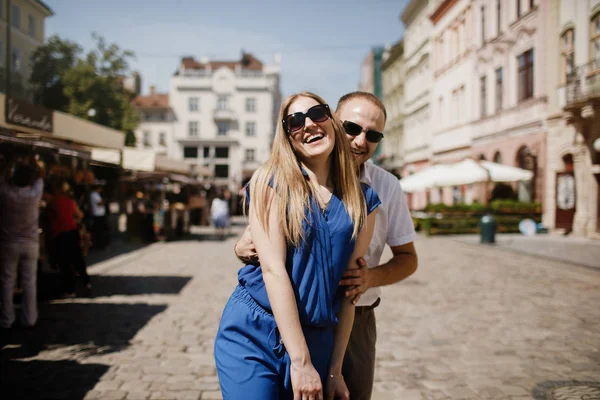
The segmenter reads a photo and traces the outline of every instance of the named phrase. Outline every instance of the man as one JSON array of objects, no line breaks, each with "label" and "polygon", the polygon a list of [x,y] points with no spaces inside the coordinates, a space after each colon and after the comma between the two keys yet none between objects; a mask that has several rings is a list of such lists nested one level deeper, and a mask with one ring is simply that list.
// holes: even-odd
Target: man
[{"label": "man", "polygon": [[[365,257],[358,260],[359,269],[347,271],[340,285],[347,286],[346,297],[352,297],[356,305],[355,321],[344,359],[343,374],[350,393],[350,398],[354,400],[371,399],[374,378],[376,329],[374,309],[380,302],[381,291],[379,287],[396,283],[412,275],[417,269],[417,257],[413,242],[415,238],[415,231],[403,193],[396,177],[388,172],[368,161],[374,153],[382,137],[387,115],[384,106],[376,96],[365,92],[353,92],[343,96],[339,101],[336,113],[343,123],[351,146],[351,150],[361,167],[361,181],[371,186],[378,194],[382,203],[378,209],[373,237]],[[235,247],[235,253],[242,262],[256,262],[256,253],[251,240],[250,232],[247,228],[245,233]],[[380,265],[380,259],[386,244],[390,246],[393,256],[388,262]]]},{"label": "man", "polygon": [[15,321],[15,312],[13,304],[13,291],[19,270],[21,274],[21,285],[23,292],[20,323],[23,327],[28,328],[35,326],[38,317],[37,302],[37,272],[39,252],[39,205],[43,192],[43,181],[41,177],[41,172],[32,156],[30,165],[18,165],[7,182],[0,176],[0,243],[0,289],[1,293],[0,328],[6,329],[11,327]]},{"label": "man", "polygon": [[105,249],[108,243],[108,227],[106,221],[106,212],[105,203],[102,197],[103,188],[99,185],[96,185],[90,195],[90,199],[91,211],[93,219],[92,225],[93,241],[96,248]]}]

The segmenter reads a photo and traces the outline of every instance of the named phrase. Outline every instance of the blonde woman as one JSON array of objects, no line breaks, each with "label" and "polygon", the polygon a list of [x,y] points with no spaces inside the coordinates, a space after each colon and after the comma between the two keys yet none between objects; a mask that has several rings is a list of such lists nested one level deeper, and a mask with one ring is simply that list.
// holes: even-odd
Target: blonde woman
[{"label": "blonde woman", "polygon": [[376,209],[380,203],[378,196],[370,187],[360,184],[345,134],[340,122],[331,112],[328,105],[318,95],[305,92],[288,97],[281,108],[271,158],[253,176],[248,187],[250,228],[261,265],[245,265],[238,273],[239,283],[224,310],[215,343],[215,360],[224,399],[287,399],[302,400],[348,398],[348,391],[341,373],[343,358],[354,319],[354,309],[350,299],[345,298],[339,284],[346,268],[358,268],[354,261],[365,254],[372,236]]}]

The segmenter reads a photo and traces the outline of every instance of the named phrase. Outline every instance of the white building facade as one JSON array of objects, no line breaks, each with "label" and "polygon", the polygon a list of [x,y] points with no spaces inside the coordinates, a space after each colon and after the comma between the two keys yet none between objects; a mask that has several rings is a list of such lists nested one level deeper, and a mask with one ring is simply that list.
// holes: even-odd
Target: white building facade
[{"label": "white building facade", "polygon": [[403,53],[404,45],[402,39],[388,48],[384,54],[382,69],[382,78],[383,100],[387,114],[385,137],[380,145],[382,149],[381,154],[382,166],[389,171],[398,175],[403,164],[403,146],[404,124],[404,95],[405,73]]},{"label": "white building facade", "polygon": [[[404,121],[403,150],[404,166],[400,176],[407,176],[430,164],[431,156],[431,139],[433,114],[431,108],[433,89],[433,76],[431,50],[432,23],[429,17],[431,10],[430,0],[411,0],[402,13],[401,19],[405,26],[404,41],[404,59],[406,75],[404,89]],[[421,208],[427,204],[427,198],[422,194],[408,195],[407,200],[411,208]]]},{"label": "white building facade", "polygon": [[554,29],[548,31],[550,63],[552,70],[548,80],[549,104],[551,116],[548,122],[548,140],[546,184],[548,188],[546,192],[543,223],[551,228],[572,232],[577,236],[600,238],[600,0],[549,0],[552,12],[548,15]]},{"label": "white building facade", "polygon": [[190,57],[183,58],[176,74],[171,78],[169,102],[174,114],[173,131],[174,143],[170,155],[174,158],[183,159],[192,165],[201,165],[209,168],[213,173],[216,183],[229,185],[233,189],[237,189],[270,156],[270,147],[276,126],[275,121],[281,103],[280,84],[280,69],[278,56],[272,66],[265,65],[250,54],[244,53],[239,61],[220,61],[196,60]]},{"label": "white building facade", "polygon": [[174,130],[175,116],[169,104],[169,95],[164,93],[156,93],[154,86],[151,86],[149,95],[141,96],[137,96],[133,102],[134,107],[139,111],[140,123],[135,131],[136,141],[136,147],[142,149],[153,149],[156,154],[166,155],[170,158],[176,158],[177,154],[176,143],[174,140]]}]

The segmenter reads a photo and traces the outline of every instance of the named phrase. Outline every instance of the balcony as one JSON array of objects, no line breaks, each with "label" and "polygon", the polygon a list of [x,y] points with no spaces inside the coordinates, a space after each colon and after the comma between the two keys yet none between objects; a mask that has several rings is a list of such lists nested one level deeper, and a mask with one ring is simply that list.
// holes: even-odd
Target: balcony
[{"label": "balcony", "polygon": [[559,105],[568,111],[576,111],[591,103],[600,101],[600,59],[596,59],[576,68],[573,74],[567,80],[567,84],[559,89],[558,93],[559,101]]},{"label": "balcony", "polygon": [[220,121],[233,121],[237,120],[237,116],[235,112],[233,110],[229,109],[220,108],[216,108],[213,113],[213,116],[215,120]]}]

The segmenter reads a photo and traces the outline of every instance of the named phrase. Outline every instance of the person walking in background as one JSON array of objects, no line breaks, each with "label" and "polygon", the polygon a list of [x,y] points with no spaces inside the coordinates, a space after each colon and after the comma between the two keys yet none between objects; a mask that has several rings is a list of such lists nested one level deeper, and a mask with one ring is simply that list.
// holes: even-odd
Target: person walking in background
[{"label": "person walking in background", "polygon": [[24,327],[34,327],[38,319],[37,300],[37,272],[39,252],[39,206],[43,191],[42,169],[36,164],[35,160],[32,156],[27,165],[17,165],[9,179],[5,180],[3,174],[0,174],[0,284],[1,296],[0,317],[0,328],[10,328],[16,319],[13,301],[13,291],[19,271],[21,275],[21,285],[23,292],[20,323]]},{"label": "person walking in background", "polygon": [[229,203],[226,198],[226,192],[222,189],[217,189],[217,197],[214,198],[211,205],[211,218],[216,231],[216,235],[220,240],[224,240],[226,236],[226,231],[229,225]]},{"label": "person walking in background", "polygon": [[72,198],[67,195],[70,190],[70,186],[65,182],[58,182],[54,189],[54,195],[49,206],[49,213],[51,232],[54,242],[56,259],[64,278],[64,297],[68,298],[72,298],[76,296],[76,276],[78,275],[82,278],[87,290],[90,291],[91,287],[90,279],[86,269],[86,264],[82,251],[80,234],[78,228],[78,224],[83,218],[83,214]]},{"label": "person walking in background", "polygon": [[93,220],[92,225],[92,241],[95,247],[101,249],[105,249],[108,244],[108,227],[106,217],[106,204],[102,196],[103,188],[100,184],[95,186],[90,194],[90,207]]}]

